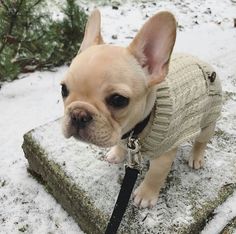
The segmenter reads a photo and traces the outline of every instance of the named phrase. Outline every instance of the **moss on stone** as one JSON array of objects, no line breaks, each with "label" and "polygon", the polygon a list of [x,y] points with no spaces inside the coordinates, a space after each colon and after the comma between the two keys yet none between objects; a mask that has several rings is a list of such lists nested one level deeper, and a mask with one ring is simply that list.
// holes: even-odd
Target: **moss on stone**
[{"label": "moss on stone", "polygon": [[70,178],[66,175],[61,167],[57,163],[48,160],[47,152],[43,149],[40,146],[33,138],[31,132],[24,135],[24,142],[22,146],[25,156],[28,160],[29,164],[29,172],[39,181],[44,184],[46,188],[57,200],[63,207],[80,225],[83,230],[88,233],[103,233],[104,228],[105,229],[108,218],[95,207],[94,206],[94,202],[87,196],[85,191],[76,185],[72,183]]},{"label": "moss on stone", "polygon": [[236,184],[230,184],[223,186],[214,200],[211,200],[206,203],[207,204],[202,204],[202,205],[201,209],[193,209],[193,215],[195,222],[192,223],[187,229],[185,228],[179,232],[177,233],[184,233],[188,234],[189,233],[193,234],[197,233],[196,234],[200,233],[200,231],[202,231],[206,224],[209,220],[209,217],[212,217],[215,209],[217,207],[221,204],[233,193],[236,188]]},{"label": "moss on stone", "polygon": [[[123,170],[118,166],[110,166],[100,159],[104,153],[100,154],[100,149],[88,145],[84,145],[71,139],[67,142],[60,134],[60,127],[59,123],[55,121],[32,131],[25,135],[23,147],[25,155],[29,162],[29,170],[47,189],[58,201],[64,208],[75,220],[86,233],[104,233],[109,217],[115,204],[115,199],[118,194],[120,185],[124,174]],[[214,154],[215,158],[204,170],[194,171],[186,165],[186,159],[191,147],[179,150],[177,158],[168,177],[164,187],[161,191],[157,206],[150,210],[140,210],[133,206],[131,200],[123,219],[118,233],[153,234],[159,233],[162,234],[167,233],[196,234],[200,232],[208,221],[214,214],[215,208],[225,201],[228,196],[235,190],[236,186],[234,183],[236,177],[233,165],[235,162],[235,158],[226,153],[222,155],[216,151],[212,152],[210,156]],[[217,148],[222,149],[218,141],[226,142],[229,134],[219,130],[216,136],[213,140],[213,146],[217,142]],[[219,165],[227,166],[229,172],[225,174],[224,170],[219,171],[216,169]],[[140,183],[146,173],[144,172],[137,181],[136,186]],[[220,177],[224,180],[219,181]]]},{"label": "moss on stone", "polygon": [[236,229],[236,217],[234,217],[234,218],[230,220],[230,221],[223,229],[219,234],[233,234]]}]

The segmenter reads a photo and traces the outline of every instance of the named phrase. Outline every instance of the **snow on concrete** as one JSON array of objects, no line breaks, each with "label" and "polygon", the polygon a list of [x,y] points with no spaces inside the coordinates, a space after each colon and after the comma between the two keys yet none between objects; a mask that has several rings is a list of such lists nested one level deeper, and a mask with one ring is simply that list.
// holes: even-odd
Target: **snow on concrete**
[{"label": "snow on concrete", "polygon": [[226,224],[232,219],[235,217],[236,217],[236,209],[233,207],[236,207],[236,192],[233,193],[232,197],[228,198],[227,201],[217,208],[214,213],[215,213],[215,218],[208,223],[208,224],[202,232],[202,234],[206,234],[219,233],[225,225]]},{"label": "snow on concrete", "polygon": [[[217,152],[219,138],[215,137],[206,155],[206,165],[204,170],[195,171],[189,168],[186,164],[190,149],[190,145],[186,144],[185,146],[179,148],[175,162],[168,179],[168,183],[161,194],[157,205],[151,210],[136,210],[131,202],[128,209],[138,213],[132,220],[132,224],[127,230],[139,230],[139,233],[151,233],[171,233],[175,230],[183,229],[198,221],[202,216],[197,212],[208,213],[210,207],[220,195],[218,194],[221,188],[235,182],[236,178],[236,173],[234,166],[236,159],[232,154],[223,149],[219,146],[220,151]],[[119,191],[120,184],[120,180],[123,176],[122,164],[118,165],[109,165],[104,159],[105,152],[96,147],[79,142],[72,138],[65,140],[61,133],[61,125],[59,120],[42,126],[31,132],[32,139],[46,152],[48,162],[57,163],[69,179],[71,184],[84,191],[96,208],[106,215],[110,215]],[[128,224],[129,217],[125,217],[127,218],[123,228]],[[42,156],[36,155],[41,158]]]},{"label": "snow on concrete", "polygon": [[[17,233],[21,231],[28,233],[81,233],[80,229],[66,213],[46,191],[26,172],[27,164],[21,148],[23,134],[31,129],[61,116],[63,112],[59,83],[65,73],[66,67],[62,67],[53,72],[36,72],[32,74],[22,75],[21,79],[8,84],[4,84],[0,92],[0,108],[1,112],[0,119],[0,158],[1,162],[0,167],[0,233]],[[103,31],[105,41],[117,44],[127,45],[145,20],[159,10],[166,9],[173,11],[179,22],[179,29],[175,51],[182,51],[194,54],[214,65],[222,79],[223,89],[227,94],[225,98],[226,102],[223,109],[223,116],[216,128],[224,134],[225,141],[219,143],[222,147],[229,148],[229,155],[235,155],[236,149],[235,142],[236,130],[236,118],[235,114],[236,106],[236,28],[233,28],[233,18],[235,18],[236,4],[229,0],[216,1],[218,0],[199,1],[187,0],[182,1],[178,0],[168,1],[144,1],[124,4],[117,10],[113,10],[109,7],[101,7]],[[227,219],[215,217],[209,225],[212,234],[216,233],[227,223]],[[228,205],[232,208],[227,210],[223,205],[217,212],[223,212],[227,214],[235,212],[236,207],[230,199]],[[95,4],[89,4],[89,10],[93,8]],[[116,35],[118,39],[112,39],[112,35]],[[220,147],[214,147],[220,152]],[[235,193],[231,200],[235,200]],[[59,6],[64,1],[59,1]],[[84,2],[84,7],[88,7]]]}]

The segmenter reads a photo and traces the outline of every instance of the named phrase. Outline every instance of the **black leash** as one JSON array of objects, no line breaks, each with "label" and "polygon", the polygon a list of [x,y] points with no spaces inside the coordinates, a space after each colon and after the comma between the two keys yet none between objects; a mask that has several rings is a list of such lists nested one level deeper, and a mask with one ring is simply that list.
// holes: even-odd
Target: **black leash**
[{"label": "black leash", "polygon": [[117,231],[122,220],[124,214],[126,210],[131,194],[139,173],[141,172],[141,163],[140,144],[138,139],[134,137],[132,137],[132,132],[131,135],[128,140],[127,146],[128,150],[128,164],[125,169],[125,174],[120,190],[114,209],[106,229],[105,234],[115,234]]},{"label": "black leash", "polygon": [[112,214],[106,229],[105,234],[115,234],[117,231],[127,207],[133,188],[137,179],[139,173],[138,169],[131,168],[127,166],[125,170],[125,174],[117,200]]},{"label": "black leash", "polygon": [[136,124],[134,128],[129,131],[122,136],[122,139],[125,139],[129,137],[127,145],[128,153],[128,164],[125,169],[125,174],[120,190],[119,194],[110,219],[106,229],[105,234],[115,234],[117,231],[122,220],[123,216],[125,212],[133,189],[139,173],[141,172],[141,162],[140,145],[139,141],[137,137],[143,130],[146,126],[149,121],[151,114],[151,112],[146,118],[137,124]]}]

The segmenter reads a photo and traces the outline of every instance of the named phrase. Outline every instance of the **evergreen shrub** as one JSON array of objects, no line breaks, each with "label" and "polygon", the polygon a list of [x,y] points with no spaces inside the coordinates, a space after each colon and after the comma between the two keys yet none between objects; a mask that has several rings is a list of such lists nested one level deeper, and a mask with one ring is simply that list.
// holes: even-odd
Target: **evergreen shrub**
[{"label": "evergreen shrub", "polygon": [[67,63],[74,57],[79,49],[83,36],[85,24],[87,20],[87,16],[83,10],[75,3],[75,0],[66,0],[65,6],[60,9],[64,15],[63,19],[53,19],[48,11],[42,8],[45,6],[46,0],[0,0],[0,81],[10,81],[16,79],[20,73],[31,72],[40,69],[47,69]]}]

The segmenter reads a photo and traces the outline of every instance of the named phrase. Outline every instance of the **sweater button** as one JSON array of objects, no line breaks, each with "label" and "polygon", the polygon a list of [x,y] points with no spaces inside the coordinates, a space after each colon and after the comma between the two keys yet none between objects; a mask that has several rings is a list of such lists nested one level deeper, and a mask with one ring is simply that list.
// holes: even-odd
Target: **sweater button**
[{"label": "sweater button", "polygon": [[216,77],[216,72],[212,72],[212,74],[208,76],[208,79],[211,80],[209,81],[213,83],[215,81]]}]

